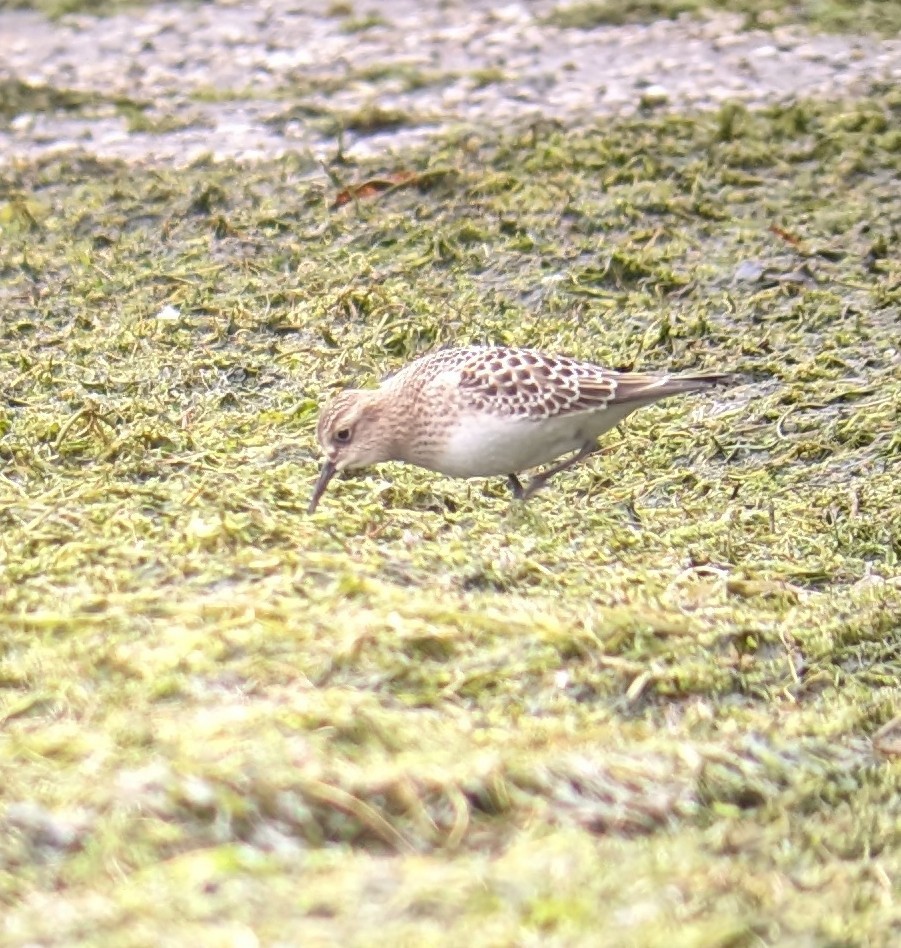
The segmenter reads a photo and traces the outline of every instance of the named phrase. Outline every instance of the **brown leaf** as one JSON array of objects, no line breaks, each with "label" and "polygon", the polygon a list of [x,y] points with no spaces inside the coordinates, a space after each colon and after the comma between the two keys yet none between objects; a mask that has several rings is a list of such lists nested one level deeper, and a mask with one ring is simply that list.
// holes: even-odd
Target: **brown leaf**
[{"label": "brown leaf", "polygon": [[344,206],[354,200],[364,200],[374,198],[388,191],[414,184],[420,180],[420,176],[410,171],[397,171],[381,177],[369,179],[358,184],[348,186],[337,193],[331,209],[336,209]]},{"label": "brown leaf", "polygon": [[801,246],[802,240],[800,238],[788,231],[778,225],[773,224],[769,228],[772,233],[783,240],[797,247]]}]

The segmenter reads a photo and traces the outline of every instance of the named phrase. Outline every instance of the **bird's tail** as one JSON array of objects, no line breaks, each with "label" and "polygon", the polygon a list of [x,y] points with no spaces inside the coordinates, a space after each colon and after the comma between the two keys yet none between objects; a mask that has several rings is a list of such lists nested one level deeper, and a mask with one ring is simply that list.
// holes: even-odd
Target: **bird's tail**
[{"label": "bird's tail", "polygon": [[697,392],[716,387],[722,387],[737,384],[741,381],[741,377],[734,373],[707,373],[672,375],[633,373],[625,373],[617,377],[617,402],[654,402],[675,395]]},{"label": "bird's tail", "polygon": [[735,373],[702,373],[671,376],[667,379],[664,387],[672,385],[674,391],[693,391],[716,387],[724,387],[737,384],[741,381],[741,377]]}]

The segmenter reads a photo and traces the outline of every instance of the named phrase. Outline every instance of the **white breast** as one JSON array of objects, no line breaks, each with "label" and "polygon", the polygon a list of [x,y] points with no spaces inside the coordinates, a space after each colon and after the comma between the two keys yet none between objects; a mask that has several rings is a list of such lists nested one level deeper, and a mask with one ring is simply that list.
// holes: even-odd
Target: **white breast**
[{"label": "white breast", "polygon": [[545,464],[563,455],[577,450],[614,426],[633,409],[619,406],[595,412],[580,412],[562,416],[533,420],[526,418],[472,413],[461,416],[441,450],[423,466],[450,476],[463,477],[495,476],[515,473]]}]

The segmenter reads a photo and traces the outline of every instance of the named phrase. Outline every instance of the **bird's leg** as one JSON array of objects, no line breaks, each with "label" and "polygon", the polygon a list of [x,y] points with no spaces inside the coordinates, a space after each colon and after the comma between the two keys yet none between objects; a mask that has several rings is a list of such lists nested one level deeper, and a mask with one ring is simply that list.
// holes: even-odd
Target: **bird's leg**
[{"label": "bird's leg", "polygon": [[523,499],[524,489],[522,484],[516,474],[508,474],[508,482],[510,486],[514,500],[519,500]]},{"label": "bird's leg", "polygon": [[521,489],[521,500],[526,501],[532,497],[535,492],[542,488],[551,477],[578,463],[597,451],[599,447],[597,440],[585,443],[580,450],[570,457],[556,465],[534,476],[526,487]]}]

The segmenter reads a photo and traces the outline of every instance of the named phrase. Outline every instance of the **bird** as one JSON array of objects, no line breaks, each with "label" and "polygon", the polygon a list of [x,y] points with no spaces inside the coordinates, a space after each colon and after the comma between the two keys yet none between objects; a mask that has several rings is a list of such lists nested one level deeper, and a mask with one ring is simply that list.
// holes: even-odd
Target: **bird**
[{"label": "bird", "polygon": [[[437,350],[412,361],[373,389],[347,389],[337,394],[322,410],[317,425],[317,438],[325,457],[307,512],[313,514],[335,473],[395,460],[458,478],[505,476],[516,500],[527,501],[555,475],[580,462],[599,449],[598,438],[636,409],[675,395],[693,393],[737,381],[733,373],[645,373],[613,370],[563,355],[548,355],[530,348],[472,345]],[[569,454],[564,460],[536,474],[524,485],[518,475]]]}]

